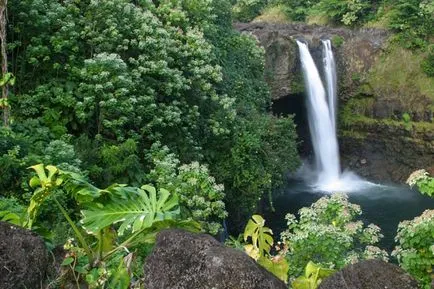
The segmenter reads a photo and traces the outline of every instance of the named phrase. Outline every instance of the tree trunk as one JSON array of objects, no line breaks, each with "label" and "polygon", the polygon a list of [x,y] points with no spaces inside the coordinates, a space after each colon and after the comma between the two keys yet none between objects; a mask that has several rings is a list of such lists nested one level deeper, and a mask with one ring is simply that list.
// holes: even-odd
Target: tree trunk
[{"label": "tree trunk", "polygon": [[[7,46],[6,39],[6,35],[7,13],[7,0],[0,0],[0,36],[1,52],[0,50],[1,56],[1,67],[2,77],[5,77],[8,71],[7,57],[6,44]],[[9,84],[5,83],[2,88],[2,97],[5,102],[3,106],[3,120],[4,126],[9,126],[9,108],[7,104],[8,94],[8,85]]]}]

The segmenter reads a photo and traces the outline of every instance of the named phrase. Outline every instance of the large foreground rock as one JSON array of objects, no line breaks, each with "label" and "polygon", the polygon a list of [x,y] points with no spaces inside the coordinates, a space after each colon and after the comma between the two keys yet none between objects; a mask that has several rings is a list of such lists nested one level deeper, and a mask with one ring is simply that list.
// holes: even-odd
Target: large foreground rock
[{"label": "large foreground rock", "polygon": [[48,261],[48,255],[43,240],[33,232],[12,225],[4,222],[0,222],[0,289],[32,289],[41,288]]},{"label": "large foreground rock", "polygon": [[418,289],[417,282],[409,275],[396,265],[379,260],[366,260],[346,267],[323,281],[318,289]]},{"label": "large foreground rock", "polygon": [[155,247],[151,255],[147,258],[145,266],[145,289],[287,289],[286,285],[264,269],[257,265],[255,261],[242,252],[231,248],[226,248],[209,235],[203,234],[195,234],[179,230],[165,230],[158,234]]}]

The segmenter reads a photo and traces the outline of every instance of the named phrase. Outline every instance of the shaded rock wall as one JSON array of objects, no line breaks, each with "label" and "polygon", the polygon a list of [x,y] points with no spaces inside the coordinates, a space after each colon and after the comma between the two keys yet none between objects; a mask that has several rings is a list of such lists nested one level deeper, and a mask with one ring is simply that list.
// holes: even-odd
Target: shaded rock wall
[{"label": "shaded rock wall", "polygon": [[[356,30],[298,24],[237,23],[234,27],[243,33],[253,34],[265,50],[266,63],[265,77],[270,86],[274,103],[290,103],[279,99],[297,96],[304,92],[304,87],[297,46],[295,40],[300,39],[307,41],[314,59],[318,67],[322,67],[321,50],[322,52],[321,38],[331,39],[337,63],[339,92],[339,138],[343,167],[349,168],[370,179],[382,181],[404,181],[413,170],[422,168],[433,170],[434,161],[433,114],[434,81],[426,80],[415,85],[412,77],[418,68],[417,57],[406,51],[388,51],[390,33],[384,30],[370,29],[362,29]],[[403,123],[402,115],[409,113],[412,123]],[[392,67],[394,63],[402,62],[396,68]],[[394,70],[397,74],[397,80],[393,78]],[[413,63],[406,66],[406,60]]]}]

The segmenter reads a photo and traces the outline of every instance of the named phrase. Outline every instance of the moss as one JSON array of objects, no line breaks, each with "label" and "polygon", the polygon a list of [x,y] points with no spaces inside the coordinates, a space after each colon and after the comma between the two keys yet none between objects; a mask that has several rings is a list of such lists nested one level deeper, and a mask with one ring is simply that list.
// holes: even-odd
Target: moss
[{"label": "moss", "polygon": [[340,137],[356,139],[363,140],[367,137],[367,133],[365,132],[358,131],[352,130],[341,130],[339,133],[339,135]]},{"label": "moss", "polygon": [[369,96],[373,96],[375,92],[371,85],[368,83],[363,83],[358,87],[356,92],[355,95],[357,97],[359,96],[364,97]]},{"label": "moss", "polygon": [[340,123],[344,129],[348,129],[359,130],[359,132],[372,130],[375,128],[386,128],[392,131],[398,129],[404,129],[410,132],[414,135],[423,135],[432,133],[434,130],[434,123],[430,122],[416,122],[399,120],[387,119],[376,119],[356,114],[350,115],[346,114],[341,114],[341,121]]},{"label": "moss", "polygon": [[353,98],[349,100],[341,110],[340,115],[341,120],[344,125],[353,123],[354,119],[358,119],[369,116],[372,116],[373,112],[373,106],[376,99],[368,97],[370,98]]},{"label": "moss", "polygon": [[417,122],[413,121],[407,117],[404,117],[398,120],[386,118],[387,119],[376,119],[372,117],[373,110],[373,106],[375,102],[375,98],[351,98],[341,109],[339,116],[340,124],[344,130],[353,129],[351,130],[366,131],[373,130],[376,128],[383,127],[391,130],[404,129],[410,133],[416,135],[424,135],[432,133],[434,130],[434,122]]},{"label": "moss", "polygon": [[290,86],[290,88],[291,94],[302,93],[305,91],[305,86],[302,74],[301,73],[297,73],[297,75],[296,73],[291,81]]}]

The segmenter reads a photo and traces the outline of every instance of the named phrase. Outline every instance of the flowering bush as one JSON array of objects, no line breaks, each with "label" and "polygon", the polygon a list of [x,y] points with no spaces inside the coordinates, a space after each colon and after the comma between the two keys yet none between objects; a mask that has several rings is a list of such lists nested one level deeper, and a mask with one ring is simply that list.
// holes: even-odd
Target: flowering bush
[{"label": "flowering bush", "polygon": [[388,255],[385,251],[374,246],[382,237],[379,227],[373,224],[364,227],[363,221],[356,221],[355,218],[363,213],[358,205],[349,203],[347,195],[339,194],[335,194],[329,197],[323,197],[310,207],[306,207],[299,210],[300,218],[297,220],[293,214],[286,214],[288,229],[281,234],[282,241],[288,246],[289,276],[293,278],[301,275],[306,265],[311,261],[323,267],[328,268],[339,269],[350,263],[354,263],[361,259],[379,258],[386,260]]},{"label": "flowering bush", "polygon": [[222,227],[221,224],[222,220],[226,218],[227,214],[223,200],[225,196],[224,191],[224,186],[216,183],[215,179],[211,176],[207,167],[196,162],[181,165],[175,154],[171,153],[169,149],[159,143],[155,143],[151,149],[152,160],[154,166],[149,175],[149,181],[156,183],[159,187],[167,189],[172,192],[176,192],[179,197],[179,201],[183,218],[191,218],[201,223],[203,229],[214,235],[218,233]]},{"label": "flowering bush", "polygon": [[414,171],[408,178],[406,182],[409,185],[413,187],[413,186],[417,186],[421,193],[429,196],[434,197],[434,178],[429,176],[428,172],[424,171],[426,170],[421,169],[421,170]]},{"label": "flowering bush", "polygon": [[395,238],[398,245],[392,253],[393,256],[396,256],[401,267],[407,271],[419,281],[423,289],[430,289],[431,284],[434,277],[432,266],[434,265],[434,210],[426,210],[422,215],[417,217],[410,221],[403,221],[398,226],[398,232]]},{"label": "flowering bush", "polygon": [[227,217],[227,213],[225,210],[225,205],[223,201],[224,195],[224,186],[220,184],[216,184],[214,177],[210,176],[208,169],[205,165],[201,165],[197,162],[192,162],[191,164],[183,165],[178,168],[178,175],[176,179],[177,183],[179,184],[175,190],[178,194],[180,198],[179,200],[181,205],[194,220],[201,222],[204,229],[214,235],[218,233],[221,228],[221,221]]}]

